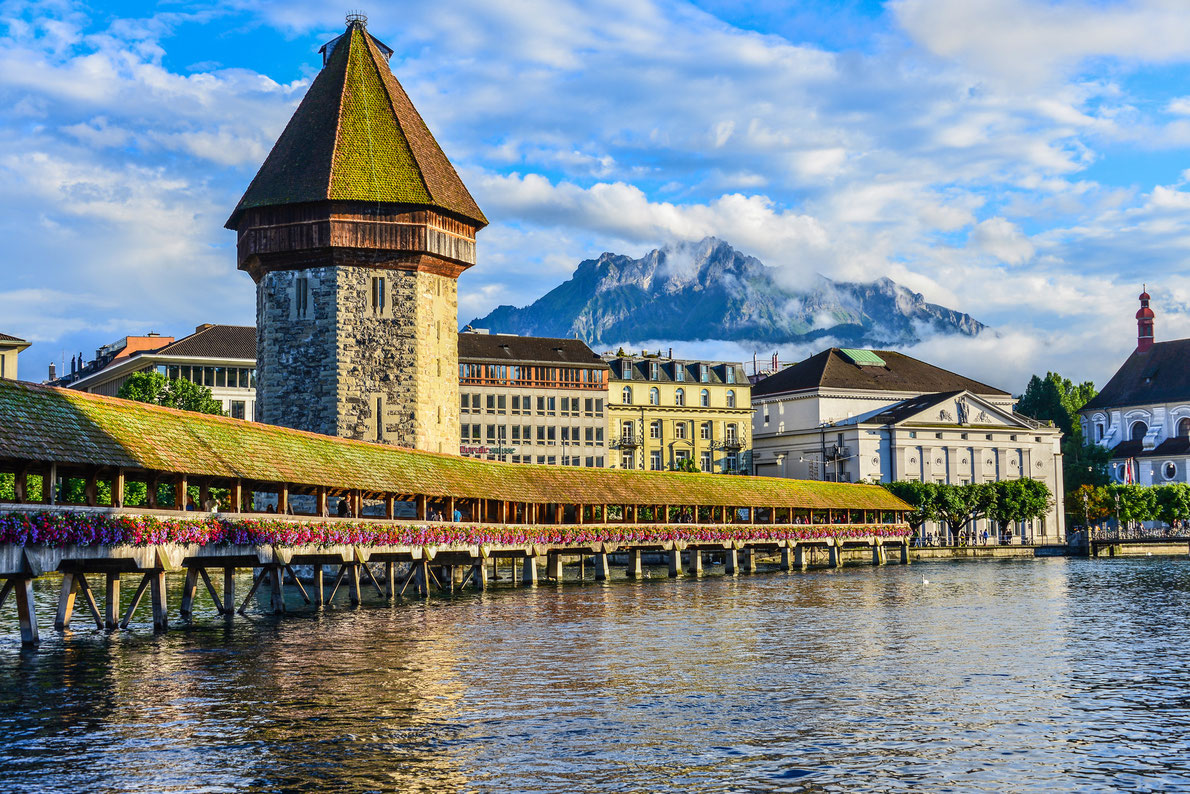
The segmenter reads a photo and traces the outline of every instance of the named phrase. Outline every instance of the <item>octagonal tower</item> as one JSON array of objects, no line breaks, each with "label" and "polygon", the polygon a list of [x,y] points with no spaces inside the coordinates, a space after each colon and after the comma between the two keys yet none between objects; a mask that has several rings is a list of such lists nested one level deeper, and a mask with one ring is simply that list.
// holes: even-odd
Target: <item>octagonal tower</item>
[{"label": "octagonal tower", "polygon": [[251,275],[257,285],[257,418],[264,422],[336,436],[393,443],[434,452],[458,448],[457,277],[476,261],[475,234],[488,222],[388,66],[391,50],[368,33],[363,16],[350,16],[345,33],[322,47],[323,67],[225,226],[237,232],[238,267]]}]

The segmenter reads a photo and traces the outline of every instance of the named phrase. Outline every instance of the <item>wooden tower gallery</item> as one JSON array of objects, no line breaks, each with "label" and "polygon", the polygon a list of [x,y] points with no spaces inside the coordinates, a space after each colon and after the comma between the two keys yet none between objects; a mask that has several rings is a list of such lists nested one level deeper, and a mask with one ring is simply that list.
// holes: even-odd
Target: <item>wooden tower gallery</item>
[{"label": "wooden tower gallery", "polygon": [[345,33],[322,47],[323,67],[225,226],[237,232],[238,267],[251,275],[257,285],[258,389],[257,417],[263,422],[348,438],[387,442],[430,451],[455,451],[458,443],[457,277],[476,261],[475,233],[488,222],[388,66],[391,50],[367,32],[365,17],[351,15]]}]

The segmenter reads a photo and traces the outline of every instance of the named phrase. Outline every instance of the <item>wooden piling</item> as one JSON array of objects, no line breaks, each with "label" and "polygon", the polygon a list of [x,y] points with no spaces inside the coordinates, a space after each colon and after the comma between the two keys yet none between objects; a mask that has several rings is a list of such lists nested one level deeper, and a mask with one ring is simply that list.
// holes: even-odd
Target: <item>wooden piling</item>
[{"label": "wooden piling", "polygon": [[524,557],[522,571],[522,583],[528,586],[536,585],[538,578],[536,556],[529,554]]},{"label": "wooden piling", "polygon": [[235,585],[235,568],[228,566],[223,568],[223,614],[227,617],[233,617],[235,613],[236,588]]},{"label": "wooden piling", "polygon": [[638,549],[630,549],[627,553],[628,561],[626,569],[626,577],[636,579],[643,578],[643,572],[641,551]]},{"label": "wooden piling", "polygon": [[754,549],[749,547],[742,550],[743,552],[743,561],[742,568],[744,573],[751,574],[756,573],[756,553]]},{"label": "wooden piling", "polygon": [[360,563],[354,563],[349,566],[349,601],[352,606],[359,606],[361,602],[361,588]]},{"label": "wooden piling", "polygon": [[318,564],[313,567],[314,580],[313,584],[315,604],[318,608],[325,605],[324,565]]},{"label": "wooden piling", "polygon": [[594,577],[596,581],[607,581],[610,577],[610,570],[607,552],[600,552],[595,555],[595,570]]},{"label": "wooden piling", "polygon": [[196,568],[192,566],[187,568],[180,609],[180,617],[184,620],[188,621],[192,618],[193,602],[195,596],[197,592],[198,576]]},{"label": "wooden piling", "polygon": [[669,570],[669,577],[674,578],[683,576],[682,551],[675,544],[668,554]]},{"label": "wooden piling", "polygon": [[843,568],[842,557],[842,548],[836,543],[831,543],[828,547],[828,565],[832,568]]},{"label": "wooden piling", "polygon": [[703,565],[702,552],[698,549],[692,549],[688,551],[689,561],[689,571],[692,576],[699,576],[703,575]]},{"label": "wooden piling", "polygon": [[563,582],[563,559],[561,553],[554,551],[550,551],[547,556],[547,568],[546,577],[558,583]]},{"label": "wooden piling", "polygon": [[162,569],[150,573],[149,585],[153,616],[153,626],[155,631],[166,631],[169,626],[166,582],[166,573]]},{"label": "wooden piling", "polygon": [[804,571],[808,568],[807,548],[799,544],[793,548],[794,555],[794,567],[799,570]]},{"label": "wooden piling", "polygon": [[62,630],[68,627],[72,617],[75,600],[78,589],[78,585],[75,574],[70,572],[63,573],[57,612],[54,624],[55,629]]},{"label": "wooden piling", "polygon": [[725,575],[734,576],[738,574],[738,552],[733,546],[725,551]]},{"label": "wooden piling", "polygon": [[106,575],[104,627],[109,630],[118,629],[121,589],[121,575],[117,572],[113,572]]},{"label": "wooden piling", "polygon": [[392,601],[395,596],[395,563],[391,561],[385,562],[385,576],[386,580],[384,593],[386,600]]},{"label": "wooden piling", "polygon": [[26,645],[37,645],[40,641],[35,605],[32,578],[20,578],[15,581],[14,585],[22,643]]}]

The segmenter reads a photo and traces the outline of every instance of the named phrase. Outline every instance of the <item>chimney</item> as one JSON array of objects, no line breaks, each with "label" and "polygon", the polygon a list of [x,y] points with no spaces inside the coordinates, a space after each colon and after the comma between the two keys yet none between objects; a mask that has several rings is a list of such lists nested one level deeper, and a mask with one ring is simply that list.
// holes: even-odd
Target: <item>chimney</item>
[{"label": "chimney", "polygon": [[1136,352],[1142,353],[1148,351],[1154,343],[1154,320],[1155,314],[1149,306],[1150,297],[1145,284],[1139,297],[1141,307],[1136,314],[1138,338]]},{"label": "chimney", "polygon": [[[195,330],[196,334],[208,329],[214,327],[214,324],[208,323],[203,323],[205,324],[198,325]],[[154,335],[153,333],[149,335]]]},{"label": "chimney", "polygon": [[71,375],[74,375],[77,371],[77,359],[72,355],[71,364]]},{"label": "chimney", "polygon": [[57,380],[56,369],[55,363],[51,361],[48,368],[48,378],[51,382]]}]

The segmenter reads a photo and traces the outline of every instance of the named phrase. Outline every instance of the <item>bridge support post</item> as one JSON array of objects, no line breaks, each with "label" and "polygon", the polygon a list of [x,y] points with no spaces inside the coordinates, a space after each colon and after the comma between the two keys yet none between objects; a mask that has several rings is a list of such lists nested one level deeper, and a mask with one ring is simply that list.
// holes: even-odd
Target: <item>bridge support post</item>
[{"label": "bridge support post", "polygon": [[673,578],[684,576],[682,561],[682,552],[675,544],[669,553],[669,576]]},{"label": "bridge support post", "polygon": [[395,563],[391,561],[385,562],[385,594],[386,600],[391,601],[395,599]]},{"label": "bridge support post", "polygon": [[530,554],[525,556],[522,569],[522,583],[528,586],[536,585],[538,580],[537,561],[535,555]]},{"label": "bridge support post", "polygon": [[910,563],[909,550],[910,546],[908,541],[903,541],[900,545],[900,564],[907,565]]},{"label": "bridge support post", "polygon": [[626,577],[636,579],[643,578],[643,572],[641,552],[639,549],[632,549],[627,552],[628,557],[628,561],[626,569]]},{"label": "bridge support post", "polygon": [[884,547],[882,543],[878,541],[872,545],[872,564],[875,566],[880,566],[886,564],[887,561]]},{"label": "bridge support post", "polygon": [[787,546],[781,547],[781,555],[780,570],[787,572],[792,570],[792,550]]},{"label": "bridge support post", "polygon": [[15,592],[22,644],[27,645],[37,645],[40,641],[38,626],[36,616],[32,578],[9,580]]},{"label": "bridge support post", "polygon": [[548,579],[552,579],[557,583],[561,583],[563,579],[563,567],[561,554],[555,551],[550,551],[547,556],[547,570],[546,575]]},{"label": "bridge support post", "polygon": [[153,626],[155,631],[166,631],[169,626],[166,581],[166,573],[162,570],[150,572],[150,594],[153,617]]},{"label": "bridge support post", "polygon": [[197,591],[198,576],[196,567],[187,567],[180,610],[180,617],[184,620],[189,621],[192,617],[193,601]]},{"label": "bridge support post", "polygon": [[808,568],[807,552],[807,548],[799,544],[793,547],[794,566],[799,570],[804,571]]},{"label": "bridge support post", "polygon": [[488,572],[487,565],[487,557],[479,556],[473,565],[472,576],[473,588],[478,591],[482,591],[486,590]]},{"label": "bridge support post", "polygon": [[[228,618],[234,617],[236,605],[235,567],[228,566],[223,568],[223,597],[224,615]],[[321,592],[320,590],[319,602],[321,605]]]},{"label": "bridge support post", "polygon": [[831,568],[843,568],[842,555],[842,548],[836,543],[832,542],[828,547],[828,563]]},{"label": "bridge support post", "polygon": [[349,569],[349,601],[352,607],[356,607],[360,605],[361,601],[361,588],[360,563],[351,563]]},{"label": "bridge support post", "polygon": [[692,549],[688,551],[689,559],[689,570],[691,575],[695,576],[699,576],[703,575],[703,562],[701,549]]},{"label": "bridge support post", "polygon": [[605,581],[610,578],[610,574],[608,556],[607,552],[600,552],[595,555],[595,566],[594,577],[596,581]]},{"label": "bridge support post", "polygon": [[[270,604],[274,614],[284,614],[286,610],[284,598],[283,568],[279,566],[274,566],[269,570],[270,588]],[[358,569],[353,569],[357,575],[358,577]]]},{"label": "bridge support post", "polygon": [[429,580],[430,576],[429,567],[429,562],[424,556],[420,560],[413,561],[414,574],[416,581],[418,595],[422,597],[428,597],[429,593]]},{"label": "bridge support post", "polygon": [[120,611],[121,578],[119,572],[115,573],[108,573],[106,577],[105,608],[104,621],[105,629],[113,630],[119,627]]},{"label": "bridge support post", "polygon": [[[79,587],[75,574],[71,572],[64,572],[63,576],[54,626],[56,630],[63,630],[67,628],[72,617],[75,600]],[[18,583],[21,580],[10,580]]]},{"label": "bridge support post", "polygon": [[742,550],[743,552],[743,573],[752,574],[756,572],[756,557],[755,550],[749,547]]},{"label": "bridge support post", "polygon": [[734,576],[738,574],[738,551],[733,547],[725,550],[725,575]]}]

